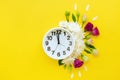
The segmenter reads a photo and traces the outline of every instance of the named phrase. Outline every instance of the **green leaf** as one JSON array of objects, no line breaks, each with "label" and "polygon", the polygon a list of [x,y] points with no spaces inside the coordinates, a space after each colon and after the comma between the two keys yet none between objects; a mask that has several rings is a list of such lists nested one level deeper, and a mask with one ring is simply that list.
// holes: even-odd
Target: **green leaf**
[{"label": "green leaf", "polygon": [[88,57],[85,55],[81,54],[81,56],[82,60],[87,61],[88,61]]},{"label": "green leaf", "polygon": [[72,14],[72,19],[75,23],[76,22],[76,18],[74,14]]},{"label": "green leaf", "polygon": [[76,16],[79,17],[80,17],[80,12],[76,12]]},{"label": "green leaf", "polygon": [[86,49],[84,49],[85,52],[89,54],[91,54],[91,51],[90,51]]},{"label": "green leaf", "polygon": [[62,60],[58,60],[58,62],[59,66],[63,65]]},{"label": "green leaf", "polygon": [[64,65],[64,69],[66,69],[66,67],[68,66]]},{"label": "green leaf", "polygon": [[79,21],[80,13],[78,12],[76,12],[77,19],[77,23]]},{"label": "green leaf", "polygon": [[86,35],[84,39],[88,39],[87,40],[91,38],[91,35],[87,35],[87,37]]},{"label": "green leaf", "polygon": [[91,34],[93,33],[88,33],[85,37],[84,39],[90,39],[91,38]]},{"label": "green leaf", "polygon": [[66,11],[65,14],[65,16],[70,16],[70,11]]},{"label": "green leaf", "polygon": [[84,24],[86,22],[87,18],[88,17],[84,14],[82,17],[82,24]]},{"label": "green leaf", "polygon": [[85,45],[89,48],[94,49],[96,49],[94,46],[86,42],[85,41]]},{"label": "green leaf", "polygon": [[69,65],[68,67],[68,71],[71,72],[72,70],[72,65]]},{"label": "green leaf", "polygon": [[70,11],[66,11],[65,13],[66,19],[69,23],[69,21]]}]

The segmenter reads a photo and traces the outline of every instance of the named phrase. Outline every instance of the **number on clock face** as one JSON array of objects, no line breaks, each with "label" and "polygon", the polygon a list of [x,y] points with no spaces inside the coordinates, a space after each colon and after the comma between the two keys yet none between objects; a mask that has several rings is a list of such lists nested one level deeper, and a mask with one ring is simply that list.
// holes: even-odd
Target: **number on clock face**
[{"label": "number on clock face", "polygon": [[62,28],[57,28],[50,30],[45,36],[43,42],[43,46],[46,53],[46,54],[52,58],[57,59],[63,59],[67,57],[72,53],[74,46],[74,40],[72,34],[68,31]]},{"label": "number on clock face", "polygon": [[48,41],[49,40],[52,40],[52,36],[47,36]]},{"label": "number on clock face", "polygon": [[66,55],[66,51],[63,51],[63,55]]}]

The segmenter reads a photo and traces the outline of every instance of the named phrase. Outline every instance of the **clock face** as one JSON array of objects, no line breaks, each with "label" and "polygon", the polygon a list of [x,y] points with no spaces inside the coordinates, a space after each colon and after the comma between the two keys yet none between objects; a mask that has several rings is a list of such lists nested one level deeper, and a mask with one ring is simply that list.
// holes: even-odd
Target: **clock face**
[{"label": "clock face", "polygon": [[43,47],[46,54],[50,57],[54,59],[63,59],[69,56],[73,51],[75,42],[74,43],[74,39],[71,33],[68,31],[62,28],[55,28],[50,30],[46,33],[46,34],[43,39]]}]

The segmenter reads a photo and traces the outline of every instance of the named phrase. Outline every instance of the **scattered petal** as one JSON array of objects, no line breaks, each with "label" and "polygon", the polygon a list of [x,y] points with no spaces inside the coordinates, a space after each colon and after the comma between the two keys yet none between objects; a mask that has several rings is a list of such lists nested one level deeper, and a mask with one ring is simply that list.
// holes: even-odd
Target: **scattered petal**
[{"label": "scattered petal", "polygon": [[82,75],[80,71],[78,71],[78,76],[81,77],[82,77]]},{"label": "scattered petal", "polygon": [[87,72],[88,71],[87,66],[84,66],[84,70]]},{"label": "scattered petal", "polygon": [[89,3],[86,7],[86,11],[88,11],[90,7]]},{"label": "scattered petal", "polygon": [[84,29],[87,31],[92,31],[93,29],[93,24],[90,22],[88,22],[85,27]]},{"label": "scattered petal", "polygon": [[92,35],[97,36],[99,35],[99,31],[97,27],[95,27],[92,32]]},{"label": "scattered petal", "polygon": [[74,6],[74,10],[77,10],[77,4],[75,2]]},{"label": "scattered petal", "polygon": [[91,20],[94,21],[98,19],[98,16],[96,16]]},{"label": "scattered petal", "polygon": [[70,77],[72,80],[74,77],[74,73],[72,73]]}]

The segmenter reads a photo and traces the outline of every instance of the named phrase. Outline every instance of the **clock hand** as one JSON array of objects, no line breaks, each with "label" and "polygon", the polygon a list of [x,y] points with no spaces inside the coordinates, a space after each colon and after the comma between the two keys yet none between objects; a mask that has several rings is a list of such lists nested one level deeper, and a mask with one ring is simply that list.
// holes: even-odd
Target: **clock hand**
[{"label": "clock hand", "polygon": [[58,42],[60,45],[60,37],[58,33]]},{"label": "clock hand", "polygon": [[51,54],[54,54],[58,46],[59,45],[57,45],[53,53]]},{"label": "clock hand", "polygon": [[61,45],[65,47],[65,45],[61,44],[59,45]]},{"label": "clock hand", "polygon": [[60,43],[59,34],[57,34],[57,39],[59,45]]}]

